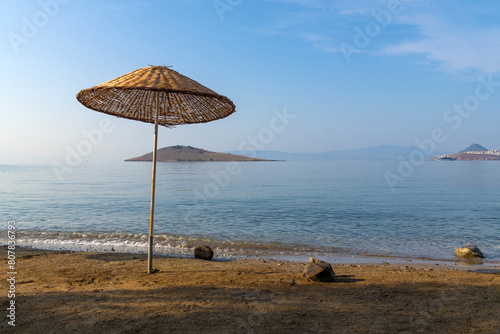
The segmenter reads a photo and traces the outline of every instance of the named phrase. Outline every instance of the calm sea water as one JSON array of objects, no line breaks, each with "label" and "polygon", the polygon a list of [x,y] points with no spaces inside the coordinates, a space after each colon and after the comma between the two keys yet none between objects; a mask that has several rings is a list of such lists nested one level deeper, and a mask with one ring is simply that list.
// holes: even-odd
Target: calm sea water
[{"label": "calm sea water", "polygon": [[[478,244],[490,262],[500,262],[500,162],[429,162],[417,168],[413,175],[392,190],[384,179],[384,171],[396,171],[397,165],[391,162],[347,162],[158,163],[155,223],[156,253],[177,254],[191,253],[194,246],[203,243],[211,245],[219,256],[226,254],[300,256],[310,255],[330,257],[369,255],[405,257],[414,259],[453,260],[454,248],[470,243]],[[124,162],[107,166],[87,164],[74,168],[60,181],[51,166],[0,166],[0,223],[5,232],[8,220],[16,220],[17,242],[22,245],[56,249],[108,250],[146,252],[150,198],[151,163]],[[0,243],[6,244],[6,232],[2,233]]]}]

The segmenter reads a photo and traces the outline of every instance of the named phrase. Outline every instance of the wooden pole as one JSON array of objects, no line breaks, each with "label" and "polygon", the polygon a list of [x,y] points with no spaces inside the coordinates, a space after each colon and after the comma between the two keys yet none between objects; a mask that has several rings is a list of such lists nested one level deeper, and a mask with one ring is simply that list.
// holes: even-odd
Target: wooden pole
[{"label": "wooden pole", "polygon": [[152,261],[153,253],[153,233],[154,217],[155,195],[156,170],[156,156],[157,148],[158,126],[159,102],[159,92],[155,92],[156,96],[155,124],[154,141],[153,159],[152,174],[151,200],[150,215],[149,237],[148,258],[148,274],[153,273]]}]

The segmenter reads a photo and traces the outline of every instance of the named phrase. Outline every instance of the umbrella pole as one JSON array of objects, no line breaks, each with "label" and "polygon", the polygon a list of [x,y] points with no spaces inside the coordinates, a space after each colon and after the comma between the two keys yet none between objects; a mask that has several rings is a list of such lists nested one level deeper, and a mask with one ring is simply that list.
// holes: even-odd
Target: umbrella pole
[{"label": "umbrella pole", "polygon": [[156,92],[156,102],[155,121],[154,144],[153,156],[152,177],[151,197],[150,218],[149,234],[148,261],[148,274],[153,273],[152,263],[153,251],[153,233],[154,217],[155,195],[156,171],[156,156],[157,148],[158,126],[159,102],[158,92]]}]

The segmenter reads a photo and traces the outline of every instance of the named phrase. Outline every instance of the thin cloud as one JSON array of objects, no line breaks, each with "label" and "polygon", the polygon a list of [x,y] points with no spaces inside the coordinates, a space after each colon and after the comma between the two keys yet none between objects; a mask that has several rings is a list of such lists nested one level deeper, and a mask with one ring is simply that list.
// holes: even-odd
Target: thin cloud
[{"label": "thin cloud", "polygon": [[282,14],[281,17],[275,20],[274,27],[276,29],[285,29],[294,26],[304,25],[317,22],[332,16],[332,14],[324,11],[319,12],[315,11],[307,11],[305,12],[299,12],[286,14]]},{"label": "thin cloud", "polygon": [[288,4],[294,4],[299,5],[310,8],[327,8],[332,6],[332,1],[324,0],[268,0],[266,1],[273,2],[278,2]]},{"label": "thin cloud", "polygon": [[310,33],[304,33],[299,36],[312,45],[316,50],[329,53],[336,53],[341,51],[330,36],[320,34]]},{"label": "thin cloud", "polygon": [[496,73],[500,72],[500,38],[500,28],[492,27],[474,27],[462,28],[461,26],[444,23],[438,18],[434,17],[421,17],[413,20],[419,31],[421,36],[416,40],[410,41],[406,41],[386,47],[382,52],[388,55],[398,56],[405,55],[416,55],[425,57],[425,59],[437,65],[441,70],[453,72],[458,71],[474,70],[486,73]]},{"label": "thin cloud", "polygon": [[[439,70],[447,72],[476,71],[487,73],[500,73],[500,29],[497,25],[489,27],[484,18],[492,14],[490,10],[465,2],[456,3],[449,1],[437,2],[418,0],[400,0],[402,12],[393,16],[389,25],[382,30],[372,41],[368,49],[359,49],[358,52],[367,52],[379,56],[413,56],[415,64],[423,66],[433,66]],[[374,20],[373,13],[387,10],[387,1],[377,1],[369,2],[357,0],[348,1],[322,0],[266,0],[290,5],[286,11],[275,13],[272,24],[265,30],[297,37],[321,52],[332,53],[342,53],[341,42],[352,44],[356,28],[361,29],[369,22]],[[455,10],[449,13],[449,7],[455,4]]]}]

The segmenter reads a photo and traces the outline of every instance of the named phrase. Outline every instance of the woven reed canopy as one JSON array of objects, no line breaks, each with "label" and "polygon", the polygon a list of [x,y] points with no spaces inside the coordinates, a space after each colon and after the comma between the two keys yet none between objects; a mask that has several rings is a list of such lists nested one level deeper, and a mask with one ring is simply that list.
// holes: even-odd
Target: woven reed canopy
[{"label": "woven reed canopy", "polygon": [[155,123],[156,98],[158,98],[159,105],[158,124],[166,126],[172,126],[193,123],[203,123],[223,118],[233,113],[235,109],[233,102],[226,97],[218,94],[197,82],[175,71],[164,66],[152,66],[139,69],[88,89],[81,90],[77,96],[78,101],[90,109],[119,117],[151,123]]},{"label": "woven reed canopy", "polygon": [[151,66],[133,71],[127,74],[88,89],[84,89],[77,94],[78,101],[88,108],[111,115],[155,124],[151,197],[148,255],[148,273],[155,272],[152,265],[153,251],[153,231],[155,203],[156,159],[158,131],[158,125],[171,126],[193,123],[203,123],[223,118],[235,112],[235,106],[227,97],[220,95],[195,81],[175,71],[164,66]]}]

